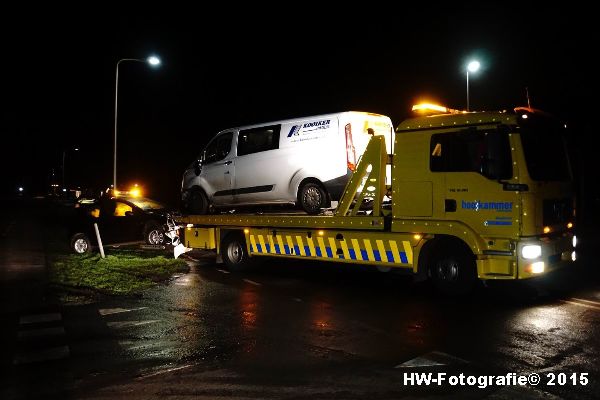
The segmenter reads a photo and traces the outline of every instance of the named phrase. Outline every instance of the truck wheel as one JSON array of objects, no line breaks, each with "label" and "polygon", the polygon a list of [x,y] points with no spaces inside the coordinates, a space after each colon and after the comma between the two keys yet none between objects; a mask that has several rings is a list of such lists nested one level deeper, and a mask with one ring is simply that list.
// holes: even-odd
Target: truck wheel
[{"label": "truck wheel", "polygon": [[319,213],[321,208],[325,207],[326,201],[326,194],[323,188],[319,185],[312,182],[310,182],[305,184],[300,188],[298,198],[301,208],[305,211],[310,215],[315,215]]},{"label": "truck wheel", "polygon": [[91,243],[89,239],[86,234],[80,233],[76,233],[78,234],[73,235],[71,241],[71,248],[75,253],[80,254],[85,254],[90,253],[92,248]]},{"label": "truck wheel", "polygon": [[473,290],[477,280],[475,259],[472,253],[461,246],[447,244],[434,248],[430,268],[430,274],[436,288],[445,294],[454,296],[458,296],[467,294]]},{"label": "truck wheel", "polygon": [[161,245],[165,243],[166,235],[165,237],[164,230],[160,224],[155,222],[152,222],[147,224],[144,230],[144,239],[147,244],[152,245]]},{"label": "truck wheel", "polygon": [[195,190],[191,192],[190,197],[188,204],[188,211],[193,214],[198,214],[203,215],[208,213],[209,203],[207,198],[205,194],[200,190]]},{"label": "truck wheel", "polygon": [[221,256],[228,270],[235,272],[240,272],[249,269],[251,265],[248,254],[244,237],[241,233],[232,232],[225,236],[221,243]]}]

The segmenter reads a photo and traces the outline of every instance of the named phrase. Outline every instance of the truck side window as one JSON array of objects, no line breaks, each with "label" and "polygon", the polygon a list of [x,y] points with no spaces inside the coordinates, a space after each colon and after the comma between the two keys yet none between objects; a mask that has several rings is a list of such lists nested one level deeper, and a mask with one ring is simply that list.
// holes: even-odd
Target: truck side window
[{"label": "truck side window", "polygon": [[445,133],[432,135],[430,146],[430,168],[432,172],[477,172],[491,179],[509,179],[512,175],[511,154],[507,133],[501,130],[480,131],[476,130],[466,130],[461,132]]},{"label": "truck side window", "polygon": [[273,126],[268,126],[243,130],[240,130],[238,138],[237,155],[240,156],[275,149],[279,148],[280,125],[271,125]]},{"label": "truck side window", "polygon": [[221,160],[223,159],[230,153],[233,134],[229,132],[219,136],[209,143],[204,152],[203,162],[209,163]]}]

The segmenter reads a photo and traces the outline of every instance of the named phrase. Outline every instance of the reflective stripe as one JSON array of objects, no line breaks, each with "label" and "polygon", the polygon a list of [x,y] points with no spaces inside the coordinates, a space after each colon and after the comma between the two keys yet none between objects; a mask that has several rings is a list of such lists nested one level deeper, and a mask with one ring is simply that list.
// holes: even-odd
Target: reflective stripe
[{"label": "reflective stripe", "polygon": [[298,253],[303,256],[306,256],[306,254],[302,238],[301,236],[296,236],[296,240],[298,244],[299,245],[295,247]]},{"label": "reflective stripe", "polygon": [[412,248],[409,241],[403,241],[403,246],[406,254],[405,255],[406,260],[405,262],[409,264],[413,264],[413,255]]},{"label": "reflective stripe", "polygon": [[352,259],[364,260],[359,243],[357,239],[351,239],[352,247],[354,251],[355,257],[352,257]]},{"label": "reflective stripe", "polygon": [[394,260],[398,263],[401,262],[401,259],[397,245],[395,241],[390,240],[389,243],[393,255]]},{"label": "reflective stripe", "polygon": [[316,253],[314,243],[312,238],[307,238],[307,255],[312,256],[316,256]]},{"label": "reflective stripe", "polygon": [[267,248],[265,245],[264,239],[263,235],[258,235],[258,239],[260,244],[259,251],[259,253],[264,253],[268,252]]},{"label": "reflective stripe", "polygon": [[328,238],[332,254],[331,257],[334,258],[340,258],[337,253],[337,247],[334,238],[330,238],[332,237]]},{"label": "reflective stripe", "polygon": [[331,258],[330,252],[327,252],[323,238],[319,236],[317,239],[318,244],[321,255],[323,257]]},{"label": "reflective stripe", "polygon": [[276,237],[279,249],[279,253],[282,254],[289,254],[287,250],[286,250],[282,240],[282,236],[280,235],[276,235]]},{"label": "reflective stripe", "polygon": [[254,253],[258,252],[257,246],[254,235],[250,235],[251,248],[251,252],[255,252]]},{"label": "reflective stripe", "polygon": [[288,249],[289,249],[289,253],[287,254],[295,254],[293,255],[299,254],[295,251],[293,241],[291,236],[286,236],[286,240]]},{"label": "reflective stripe", "polygon": [[268,235],[268,239],[270,247],[270,253],[275,253],[277,252],[275,248],[274,242],[273,241],[273,237],[272,235]]},{"label": "reflective stripe", "polygon": [[383,241],[381,240],[376,240],[377,248],[378,248],[381,259],[381,261],[386,262],[388,262],[388,258]]},{"label": "reflective stripe", "polygon": [[[351,259],[346,241],[344,240],[340,242],[340,244],[342,248],[343,254],[343,258],[347,259]],[[356,257],[352,258],[352,259],[356,259]]]},{"label": "reflective stripe", "polygon": [[379,261],[381,260],[380,257],[376,256],[375,255],[373,250],[369,239],[363,239],[364,244],[366,249],[367,256],[367,260],[374,261]]}]

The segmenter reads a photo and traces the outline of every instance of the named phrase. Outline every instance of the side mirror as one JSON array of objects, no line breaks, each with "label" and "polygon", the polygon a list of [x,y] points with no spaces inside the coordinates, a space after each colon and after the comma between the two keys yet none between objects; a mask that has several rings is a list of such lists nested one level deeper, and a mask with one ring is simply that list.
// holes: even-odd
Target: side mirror
[{"label": "side mirror", "polygon": [[194,172],[196,176],[199,176],[201,172],[201,164],[200,160],[195,160],[194,165]]}]

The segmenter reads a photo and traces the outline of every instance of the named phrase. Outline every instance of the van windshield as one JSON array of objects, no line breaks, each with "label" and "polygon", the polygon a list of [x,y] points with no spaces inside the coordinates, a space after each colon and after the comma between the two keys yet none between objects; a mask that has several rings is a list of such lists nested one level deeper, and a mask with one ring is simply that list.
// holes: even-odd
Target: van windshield
[{"label": "van windshield", "polygon": [[538,181],[568,181],[571,179],[567,153],[564,137],[566,129],[560,122],[544,115],[527,114],[527,118],[519,118],[520,134],[526,160],[527,168],[531,179]]}]

